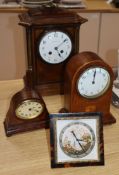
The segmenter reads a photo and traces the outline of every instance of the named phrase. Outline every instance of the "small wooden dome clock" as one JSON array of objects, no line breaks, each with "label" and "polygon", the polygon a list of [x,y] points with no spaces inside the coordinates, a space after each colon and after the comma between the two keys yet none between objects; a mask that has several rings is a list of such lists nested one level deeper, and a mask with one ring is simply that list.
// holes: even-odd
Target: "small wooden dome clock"
[{"label": "small wooden dome clock", "polygon": [[48,128],[49,126],[49,115],[44,101],[42,98],[35,90],[31,89],[23,89],[15,94],[12,98],[10,104],[10,106],[5,119],[4,124],[6,135],[7,136],[11,136],[14,134],[29,131],[36,130],[34,129]]},{"label": "small wooden dome clock", "polygon": [[113,76],[114,78],[113,72],[109,65],[106,64],[99,56],[94,53],[90,52],[82,52],[82,53],[75,55],[67,64],[65,74],[64,95],[64,110],[68,111],[69,112],[102,112],[103,114],[103,123],[106,124],[117,122],[110,112],[110,105],[112,93]]},{"label": "small wooden dome clock", "polygon": [[26,31],[27,46],[28,64],[28,69],[26,73],[25,80],[25,86],[32,86],[38,88],[40,92],[44,95],[49,95],[56,94],[62,92],[63,82],[63,75],[65,66],[67,62],[74,54],[78,53],[79,49],[79,30],[81,24],[88,20],[83,18],[76,13],[69,11],[65,9],[53,8],[45,8],[43,9],[39,9],[31,10],[26,13],[19,15],[20,20],[19,24],[25,27]]}]

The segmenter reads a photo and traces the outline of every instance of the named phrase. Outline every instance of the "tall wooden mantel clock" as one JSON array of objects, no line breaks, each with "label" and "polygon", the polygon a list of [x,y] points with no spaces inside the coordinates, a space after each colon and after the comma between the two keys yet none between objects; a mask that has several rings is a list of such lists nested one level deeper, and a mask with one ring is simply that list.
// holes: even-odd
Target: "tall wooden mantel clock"
[{"label": "tall wooden mantel clock", "polygon": [[44,101],[41,95],[45,95],[63,93],[63,87],[64,71],[66,63],[69,61],[74,54],[78,53],[79,47],[79,30],[81,24],[88,20],[83,18],[77,14],[69,11],[56,8],[44,8],[43,10],[39,9],[31,10],[23,14],[19,15],[20,21],[20,25],[24,26],[26,30],[27,50],[27,56],[28,66],[24,80],[25,85],[24,89],[19,92],[15,94],[11,100],[10,106],[5,119],[4,124],[6,135],[10,136],[14,134],[26,131],[48,127],[49,123],[48,112]]},{"label": "tall wooden mantel clock", "polygon": [[20,20],[19,24],[25,27],[26,31],[27,46],[28,62],[28,69],[26,73],[25,80],[25,85],[34,87],[38,88],[41,93],[46,95],[51,94],[56,94],[62,92],[63,82],[63,76],[65,65],[70,58],[75,54],[79,52],[79,30],[81,24],[88,20],[83,18],[76,13],[69,11],[65,9],[53,8],[46,8],[42,10],[33,10],[23,14],[19,15]]}]

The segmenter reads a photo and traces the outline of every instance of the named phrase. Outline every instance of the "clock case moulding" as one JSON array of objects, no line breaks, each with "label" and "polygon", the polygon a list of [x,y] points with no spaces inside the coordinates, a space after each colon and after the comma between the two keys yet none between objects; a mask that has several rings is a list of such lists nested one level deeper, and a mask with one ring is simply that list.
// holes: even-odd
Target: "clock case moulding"
[{"label": "clock case moulding", "polygon": [[[67,9],[62,9],[54,7],[52,8],[46,8],[40,9],[30,10],[27,12],[19,15],[19,19],[20,19],[19,25],[20,25],[24,27],[26,32],[27,50],[27,58],[28,66],[26,71],[26,75],[24,76],[25,86],[28,87],[34,87],[43,95],[52,95],[56,94],[63,93],[64,72],[66,64],[71,58],[71,57],[79,52],[79,32],[81,24],[85,23],[88,20],[79,16],[78,14]],[[68,58],[64,61],[58,64],[49,64],[43,60],[39,53],[38,46],[39,43],[43,36],[50,31],[60,31],[66,33],[71,39],[73,46],[72,50]]]},{"label": "clock case moulding", "polygon": [[[113,71],[112,71],[111,67],[107,64],[96,54],[92,52],[82,52],[72,57],[72,58],[68,63],[65,70],[64,96],[64,108],[61,109],[60,112],[102,112],[103,114],[103,123],[106,124],[111,124],[116,122],[116,120],[112,114],[110,112],[110,107],[112,95],[112,88],[114,77]],[[91,98],[86,98],[80,95],[77,89],[77,81],[83,72],[87,69],[92,67],[96,67],[97,66],[103,68],[108,71],[109,74],[111,78],[110,80],[110,84],[106,92],[98,97],[90,99]]]}]

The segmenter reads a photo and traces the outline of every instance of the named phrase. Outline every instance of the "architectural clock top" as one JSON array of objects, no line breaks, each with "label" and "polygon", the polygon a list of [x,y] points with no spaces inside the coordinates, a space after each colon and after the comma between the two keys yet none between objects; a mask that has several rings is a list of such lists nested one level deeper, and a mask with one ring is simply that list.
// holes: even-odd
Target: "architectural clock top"
[{"label": "architectural clock top", "polygon": [[53,23],[51,24],[79,24],[77,23],[81,24],[87,21],[87,19],[83,18],[76,13],[74,12],[63,9],[55,8],[47,8],[47,10],[45,9],[41,10],[37,9],[29,11],[20,15],[19,16],[20,20],[20,24],[23,25],[27,26],[36,25],[42,25],[40,26],[47,24],[51,25],[49,24]]}]

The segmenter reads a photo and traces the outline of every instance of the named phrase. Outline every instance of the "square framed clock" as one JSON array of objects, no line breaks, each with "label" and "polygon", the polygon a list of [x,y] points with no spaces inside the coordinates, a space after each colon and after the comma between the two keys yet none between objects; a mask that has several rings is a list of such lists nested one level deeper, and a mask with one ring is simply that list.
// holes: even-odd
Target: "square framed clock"
[{"label": "square framed clock", "polygon": [[88,20],[80,17],[77,13],[64,9],[54,7],[52,8],[47,8],[30,10],[27,12],[19,15],[20,20],[19,24],[25,27],[26,33],[27,48],[28,66],[24,80],[25,80],[25,86],[31,86],[37,88],[39,92],[40,92],[44,95],[49,95],[62,93],[63,89],[63,81],[65,65],[72,56],[79,52],[79,31],[81,24]]},{"label": "square framed clock", "polygon": [[51,121],[50,124],[51,134],[50,138],[51,142],[51,166],[52,168],[71,167],[81,166],[98,165],[104,165],[104,155],[103,134],[103,129],[101,113],[66,113],[62,114],[51,114],[50,117]]}]

